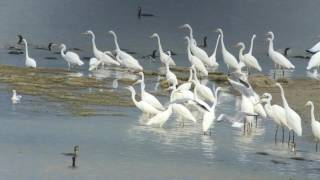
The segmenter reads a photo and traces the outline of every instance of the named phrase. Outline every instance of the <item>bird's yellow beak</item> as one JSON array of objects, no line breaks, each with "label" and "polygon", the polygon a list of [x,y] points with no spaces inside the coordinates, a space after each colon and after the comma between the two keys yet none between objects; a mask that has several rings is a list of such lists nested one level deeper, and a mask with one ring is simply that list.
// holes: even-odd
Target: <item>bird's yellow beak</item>
[{"label": "bird's yellow beak", "polygon": [[83,32],[79,34],[83,35],[88,35],[88,33],[86,32]]}]

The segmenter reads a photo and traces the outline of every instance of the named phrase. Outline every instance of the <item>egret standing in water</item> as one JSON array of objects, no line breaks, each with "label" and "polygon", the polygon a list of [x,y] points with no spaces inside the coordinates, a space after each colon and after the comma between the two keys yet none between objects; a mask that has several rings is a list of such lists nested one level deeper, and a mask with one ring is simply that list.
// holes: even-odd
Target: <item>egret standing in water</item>
[{"label": "egret standing in water", "polygon": [[234,69],[233,70],[241,72],[241,68],[237,60],[226,48],[224,42],[224,36],[223,32],[221,28],[219,28],[215,31],[218,32],[221,36],[220,40],[221,42],[222,51],[223,59],[224,61],[227,66],[228,70],[228,74],[230,71],[230,69]]},{"label": "egret standing in water", "polygon": [[26,55],[25,66],[28,67],[36,68],[37,66],[36,61],[32,58],[29,57],[28,50],[28,45],[26,39],[22,39],[23,43],[24,41],[25,47],[25,53]]},{"label": "egret standing in water", "polygon": [[261,102],[265,103],[264,107],[267,114],[270,119],[274,121],[276,124],[275,140],[275,144],[276,144],[277,136],[277,134],[279,126],[282,128],[282,144],[284,141],[284,128],[289,126],[287,124],[285,109],[284,108],[280,106],[275,104],[271,105],[272,96],[268,93],[264,93],[261,97]]},{"label": "egret standing in water", "polygon": [[[216,118],[215,111],[216,106],[218,102],[218,92],[219,92],[221,88],[219,86],[215,91],[215,97],[216,97],[214,102],[212,106],[210,107],[209,111],[206,111],[203,116],[203,120],[202,125],[203,133],[205,136],[207,132],[214,122],[215,118]],[[211,135],[211,128],[210,131],[209,135]]]},{"label": "egret standing in water", "polygon": [[127,89],[131,92],[132,100],[136,107],[142,111],[144,113],[148,115],[152,115],[160,113],[162,111],[160,111],[148,103],[142,100],[141,101],[137,101],[135,98],[136,93],[134,88],[131,86],[125,88]]},{"label": "egret standing in water", "polygon": [[83,62],[80,58],[78,54],[74,53],[75,52],[67,51],[65,54],[66,49],[66,45],[65,44],[61,44],[60,46],[61,50],[61,56],[67,61],[68,65],[68,70],[70,70],[70,68],[72,65],[76,65],[81,66],[84,64]]},{"label": "egret standing in water", "polygon": [[167,122],[170,117],[172,114],[172,105],[169,105],[167,109],[164,111],[158,113],[147,122],[146,125],[151,126],[157,126],[161,127],[163,126],[165,122]]},{"label": "egret standing in water", "polygon": [[314,106],[312,101],[308,101],[305,106],[310,106],[311,108],[311,126],[313,135],[316,140],[316,153],[318,149],[318,143],[320,140],[320,122],[319,122],[315,120],[314,111]]},{"label": "egret standing in water", "polygon": [[166,68],[166,79],[169,83],[171,85],[176,86],[178,85],[178,81],[176,75],[172,72],[170,71],[169,64],[167,63],[165,64]]},{"label": "egret standing in water", "polygon": [[12,90],[13,96],[12,94],[11,100],[13,104],[19,103],[22,97],[22,96],[17,94],[16,91],[17,90]]},{"label": "egret standing in water", "polygon": [[292,138],[293,147],[295,148],[296,145],[294,141],[294,133],[295,133],[299,136],[303,135],[302,134],[301,118],[298,113],[295,112],[289,105],[286,100],[283,88],[280,83],[276,83],[275,85],[279,87],[281,92],[281,99],[282,97],[283,104],[285,111],[287,123],[289,130],[289,139],[288,143],[290,143],[290,131],[294,132],[293,133],[293,140]]}]

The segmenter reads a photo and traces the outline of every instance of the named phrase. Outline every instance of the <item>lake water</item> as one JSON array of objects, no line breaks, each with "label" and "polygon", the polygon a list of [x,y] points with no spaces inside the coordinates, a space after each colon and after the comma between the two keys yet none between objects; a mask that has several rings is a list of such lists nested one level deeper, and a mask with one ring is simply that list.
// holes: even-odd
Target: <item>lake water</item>
[{"label": "lake water", "polygon": [[[11,87],[3,84],[0,87],[0,123],[0,179],[214,179],[319,179],[320,153],[316,153],[309,124],[304,124],[304,135],[297,138],[298,150],[296,155],[288,150],[287,145],[274,145],[274,135],[275,125],[269,120],[259,120],[258,128],[254,128],[251,135],[243,135],[242,130],[233,128],[226,122],[216,123],[212,130],[212,136],[203,136],[201,132],[201,124],[187,124],[182,129],[173,119],[163,129],[146,127],[139,123],[140,113],[135,107],[101,107],[101,111],[116,112],[119,116],[76,117],[65,111],[59,103],[49,102],[39,97],[23,95],[21,104],[12,105],[10,99],[11,93],[7,90]],[[186,54],[186,43],[183,38],[188,32],[177,27],[185,23],[191,24],[200,45],[202,36],[208,36],[208,48],[205,50],[211,54],[217,35],[214,30],[221,26],[225,32],[225,40],[229,50],[235,54],[239,51],[233,46],[240,40],[248,44],[253,33],[257,34],[254,51],[265,73],[269,73],[272,66],[271,60],[266,55],[267,46],[264,34],[271,29],[276,35],[275,48],[291,47],[298,49],[307,49],[318,41],[319,29],[317,12],[320,2],[311,0],[305,1],[292,0],[276,1],[233,0],[201,1],[141,1],[57,0],[53,1],[45,0],[9,0],[0,2],[0,63],[20,66],[24,65],[24,55],[9,55],[7,47],[17,42],[15,36],[21,32],[30,44],[46,46],[49,42],[64,43],[69,47],[75,47],[84,50],[78,53],[82,56],[92,56],[90,38],[79,34],[89,29],[95,31],[97,46],[101,49],[107,50],[114,49],[113,38],[107,32],[112,29],[117,33],[120,46],[136,52],[136,56],[146,69],[156,70],[159,66],[160,62],[152,63],[140,58],[158,47],[155,40],[148,37],[154,32],[159,32],[164,49],[171,49],[179,55],[173,57],[179,66],[189,66]],[[30,47],[29,54],[37,60],[39,67],[53,67],[66,68],[67,64],[57,55],[44,50],[38,50]],[[217,114],[224,113],[232,114],[237,97],[223,92],[220,97],[221,101],[217,108]],[[60,154],[70,152],[77,143],[80,147],[80,155],[77,169],[70,168],[71,158]],[[291,59],[297,69],[292,73],[292,77],[304,77],[307,60]],[[139,4],[145,12],[155,13],[155,18],[137,19],[137,8]],[[84,66],[76,70],[88,76],[88,61]],[[154,79],[147,80],[147,89],[153,91]],[[218,61],[221,66],[221,71],[225,70],[219,48]],[[48,56],[56,56],[59,60],[46,60]],[[162,103],[168,101],[168,97],[160,97]],[[305,160],[295,160],[291,157],[303,157]],[[113,74],[113,76],[129,76],[125,74]],[[124,91],[120,86],[119,90]]]}]

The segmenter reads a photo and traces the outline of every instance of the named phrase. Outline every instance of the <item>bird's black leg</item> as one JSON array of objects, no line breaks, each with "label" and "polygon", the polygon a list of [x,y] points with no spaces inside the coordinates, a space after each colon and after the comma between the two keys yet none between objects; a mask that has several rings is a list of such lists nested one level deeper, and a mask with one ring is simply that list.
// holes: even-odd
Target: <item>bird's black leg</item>
[{"label": "bird's black leg", "polygon": [[257,127],[258,116],[255,116],[256,125],[256,129]]},{"label": "bird's black leg", "polygon": [[290,131],[291,133],[290,129],[288,133],[289,134],[288,139],[288,146],[289,148],[290,138]]},{"label": "bird's black leg", "polygon": [[279,126],[277,124],[275,135],[275,144],[277,144],[277,143],[276,140],[277,142],[277,138],[278,128]]},{"label": "bird's black leg", "polygon": [[317,153],[318,145],[318,140],[316,143],[316,151]]},{"label": "bird's black leg", "polygon": [[282,145],[284,142],[284,127],[282,125]]},{"label": "bird's black leg", "polygon": [[294,133],[295,134],[293,131],[293,143],[295,143]]}]

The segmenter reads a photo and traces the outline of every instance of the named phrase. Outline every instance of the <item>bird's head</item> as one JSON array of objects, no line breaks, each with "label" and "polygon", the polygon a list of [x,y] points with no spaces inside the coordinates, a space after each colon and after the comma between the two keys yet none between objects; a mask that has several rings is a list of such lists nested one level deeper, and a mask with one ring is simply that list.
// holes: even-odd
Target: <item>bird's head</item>
[{"label": "bird's head", "polygon": [[59,48],[64,49],[62,48],[66,48],[66,45],[64,44],[60,44]]},{"label": "bird's head", "polygon": [[94,33],[90,30],[87,30],[87,31],[80,33],[83,35],[92,35]]},{"label": "bird's head", "polygon": [[20,44],[22,43],[23,38],[24,37],[20,34],[17,35],[18,41],[17,43]]},{"label": "bird's head", "polygon": [[16,90],[12,90],[13,94],[16,94]]},{"label": "bird's head", "polygon": [[141,76],[144,76],[144,73],[142,72],[137,73]]},{"label": "bird's head", "polygon": [[240,48],[245,47],[244,43],[243,42],[239,42],[234,46],[237,47],[242,47]]},{"label": "bird's head", "polygon": [[278,82],[274,84],[274,87],[282,87],[280,83],[279,84]]},{"label": "bird's head", "polygon": [[109,30],[111,31],[108,31],[108,33],[114,36],[116,36],[115,32],[113,30]]},{"label": "bird's head", "polygon": [[78,155],[79,151],[79,145],[75,145],[74,147],[74,151],[75,155]]},{"label": "bird's head", "polygon": [[134,85],[142,83],[142,80],[140,79],[138,80],[131,85]]},{"label": "bird's head", "polygon": [[186,28],[191,29],[191,26],[189,24],[185,24],[178,27],[181,28],[179,29]]},{"label": "bird's head", "polygon": [[132,92],[135,91],[133,87],[131,86],[126,87],[124,88],[127,89]]},{"label": "bird's head", "polygon": [[273,37],[274,35],[272,31],[268,31],[266,34],[266,36],[270,36]]},{"label": "bird's head", "polygon": [[312,101],[308,101],[305,105],[306,106],[312,106],[313,104],[313,102]]},{"label": "bird's head", "polygon": [[252,37],[254,40],[256,38],[256,34],[253,34]]},{"label": "bird's head", "polygon": [[217,28],[215,31],[215,32],[220,33],[222,33],[222,29],[221,28]]},{"label": "bird's head", "polygon": [[160,36],[156,33],[154,33],[149,37],[152,38],[158,37]]}]

